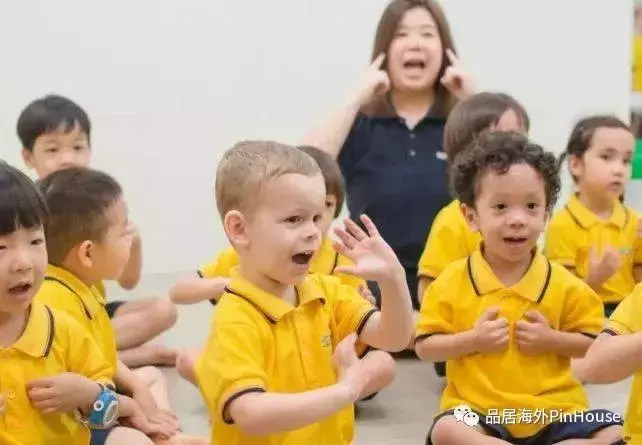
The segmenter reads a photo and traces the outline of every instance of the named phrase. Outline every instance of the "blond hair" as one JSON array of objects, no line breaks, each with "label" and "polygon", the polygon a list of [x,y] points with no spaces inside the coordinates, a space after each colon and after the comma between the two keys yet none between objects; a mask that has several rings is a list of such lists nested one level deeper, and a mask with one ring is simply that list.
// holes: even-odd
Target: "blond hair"
[{"label": "blond hair", "polygon": [[244,212],[251,211],[254,207],[263,185],[269,181],[287,174],[299,174],[307,176],[321,175],[321,170],[313,158],[298,148],[272,141],[243,141],[235,145],[224,154],[218,166],[215,183],[215,191],[217,207],[222,219],[230,210],[236,210]]}]

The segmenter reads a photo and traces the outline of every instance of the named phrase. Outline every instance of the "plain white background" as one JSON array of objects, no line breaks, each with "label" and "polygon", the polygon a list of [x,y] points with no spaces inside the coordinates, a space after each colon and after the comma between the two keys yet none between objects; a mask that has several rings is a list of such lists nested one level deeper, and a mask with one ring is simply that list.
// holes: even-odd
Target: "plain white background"
[{"label": "plain white background", "polygon": [[[376,24],[387,0],[280,0],[275,2],[216,0],[113,0],[106,2],[83,0],[21,0],[0,4],[0,47],[3,63],[0,72],[0,157],[22,167],[14,124],[20,111],[32,99],[53,92],[69,96],[87,109],[93,121],[94,166],[112,174],[124,185],[132,215],[143,235],[146,274],[193,270],[227,244],[214,208],[212,186],[217,160],[235,141],[248,138],[276,139],[295,144],[309,128],[343,100],[368,63]],[[524,103],[532,118],[532,137],[552,150],[560,152],[573,122],[585,113],[612,112],[628,120],[630,89],[630,44],[632,0],[443,0],[455,35],[459,53],[481,89],[508,91]],[[642,204],[642,193],[629,193],[629,201]]]}]

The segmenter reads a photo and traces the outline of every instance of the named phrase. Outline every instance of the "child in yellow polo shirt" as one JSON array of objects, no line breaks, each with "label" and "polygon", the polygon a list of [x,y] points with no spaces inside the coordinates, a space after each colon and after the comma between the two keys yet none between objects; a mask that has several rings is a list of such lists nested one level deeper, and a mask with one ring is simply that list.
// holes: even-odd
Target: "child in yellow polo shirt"
[{"label": "child in yellow polo shirt", "polygon": [[[89,116],[79,105],[67,98],[57,95],[49,95],[37,99],[28,104],[20,114],[17,125],[17,132],[22,144],[22,156],[26,165],[42,179],[53,172],[73,166],[90,167],[92,151],[91,142],[91,122]],[[131,367],[138,367],[148,365],[173,365],[176,358],[176,351],[159,344],[147,344],[153,339],[173,326],[176,320],[176,307],[166,299],[155,297],[133,301],[110,301],[106,303],[105,308],[114,325],[118,350],[124,363]],[[128,262],[120,276],[114,278],[123,289],[131,290],[137,285],[140,279],[142,267],[142,243],[140,235],[133,224],[129,224],[132,231],[132,245]],[[97,282],[96,287],[105,298],[106,295],[103,282]]]},{"label": "child in yellow polo shirt", "polygon": [[[140,408],[148,422],[162,426],[163,435],[154,436],[155,443],[168,443],[175,444],[192,443],[190,438],[177,434],[179,428],[175,417],[171,411],[166,380],[157,368],[148,367],[131,370],[117,357],[115,333],[105,308],[105,301],[95,287],[96,283],[118,277],[127,263],[133,237],[128,227],[128,209],[121,187],[113,178],[104,173],[81,167],[70,167],[52,173],[38,183],[49,210],[49,218],[46,225],[47,247],[49,263],[44,283],[37,296],[37,300],[69,314],[87,329],[115,372],[114,378],[118,391],[131,397]],[[111,430],[94,432],[94,440],[98,443],[110,440]]]},{"label": "child in yellow polo shirt", "polygon": [[[132,423],[149,432],[156,431],[141,416],[135,405],[127,397],[118,397],[112,392],[114,371],[92,338],[73,318],[34,299],[42,284],[47,263],[44,228],[48,218],[46,204],[32,182],[21,172],[0,160],[0,299],[0,357],[2,361],[0,381],[0,444],[40,445],[57,444],[88,445],[90,441],[89,427],[81,420],[91,415],[96,400],[114,401],[122,417],[129,417]],[[113,443],[144,444],[145,435],[139,433],[132,435],[122,429],[116,429]],[[107,428],[113,420],[105,413],[97,417]]]},{"label": "child in yellow polo shirt", "polygon": [[336,277],[308,273],[312,259],[321,246],[322,234],[318,225],[325,205],[326,189],[319,166],[310,156],[296,148],[273,142],[249,141],[238,144],[224,154],[217,171],[215,188],[218,209],[227,235],[240,258],[240,266],[232,271],[232,279],[217,305],[206,347],[196,363],[196,374],[199,387],[213,420],[212,443],[262,445],[324,443],[342,445],[353,443],[354,416],[353,406],[368,385],[370,370],[355,354],[354,345],[357,338],[368,346],[396,352],[406,346],[412,334],[412,307],[404,271],[395,254],[368,218],[363,216],[366,232],[352,221],[346,221],[347,230],[335,230],[341,241],[334,246],[354,264],[337,267],[337,272],[348,273],[377,282],[383,291],[382,310],[378,311],[351,286],[343,285]]},{"label": "child in yellow polo shirt", "polygon": [[[444,129],[444,150],[447,156],[449,166],[451,166],[459,154],[465,151],[480,133],[486,130],[529,132],[530,120],[524,107],[512,97],[504,93],[483,92],[474,95],[456,105],[450,114]],[[432,224],[428,239],[418,266],[419,275],[418,296],[421,302],[428,285],[451,263],[466,257],[478,248],[481,238],[479,232],[472,231],[464,218],[459,200],[455,199],[439,212]],[[445,363],[437,362],[434,367],[438,375],[445,376]]]},{"label": "child in yellow polo shirt", "polygon": [[564,207],[555,213],[546,232],[545,253],[548,258],[565,266],[587,282],[600,295],[605,308],[605,312],[608,317],[622,299],[629,295],[642,277],[642,243],[638,234],[639,214],[619,201],[631,174],[631,162],[635,145],[635,140],[628,126],[615,116],[592,116],[580,120],[572,131],[563,158],[568,158],[569,169],[577,189]]},{"label": "child in yellow polo shirt", "polygon": [[631,295],[627,296],[614,311],[601,335],[594,341],[581,362],[581,371],[577,375],[588,383],[601,384],[613,383],[634,375],[624,422],[623,443],[634,444],[642,443],[642,316],[642,285],[638,284]]},{"label": "child in yellow polo shirt", "polygon": [[446,268],[428,289],[417,325],[416,353],[424,360],[448,360],[447,385],[442,397],[441,410],[429,432],[428,443],[437,444],[518,443],[542,445],[577,439],[574,443],[612,443],[620,438],[621,423],[616,414],[602,410],[588,411],[588,400],[583,388],[571,373],[570,358],[582,356],[603,325],[603,310],[598,297],[591,288],[560,265],[551,262],[537,251],[537,241],[559,193],[560,181],[555,157],[520,134],[496,132],[480,136],[470,149],[457,158],[451,172],[451,186],[462,204],[466,219],[472,228],[481,232],[484,243],[468,257],[457,261]]},{"label": "child in yellow polo shirt", "polygon": [[[323,238],[321,245],[310,264],[310,273],[334,275],[340,279],[341,283],[356,288],[362,296],[374,304],[376,303],[364,279],[347,274],[336,273],[337,267],[352,264],[349,259],[335,251],[327,234],[334,219],[338,217],[343,206],[345,193],[344,180],[338,164],[330,155],[314,147],[302,146],[298,148],[312,157],[318,164],[324,179],[326,190],[324,209],[318,222]],[[219,299],[230,280],[231,270],[239,265],[240,258],[232,246],[222,252],[215,261],[200,268],[196,274],[191,274],[179,280],[169,293],[173,302],[178,304],[193,303],[208,300],[213,304]],[[362,348],[360,356],[366,356],[372,367],[378,371],[370,383],[370,393],[364,395],[366,399],[374,397],[377,391],[389,385],[395,377],[395,362],[386,351],[374,351]],[[180,352],[177,362],[177,370],[182,377],[196,385],[194,367],[200,350],[188,350]]]}]

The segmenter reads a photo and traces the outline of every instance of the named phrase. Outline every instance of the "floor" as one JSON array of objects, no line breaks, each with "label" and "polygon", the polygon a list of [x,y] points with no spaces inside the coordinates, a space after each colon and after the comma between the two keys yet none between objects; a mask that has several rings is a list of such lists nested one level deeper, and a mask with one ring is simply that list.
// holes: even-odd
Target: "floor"
[{"label": "floor", "polygon": [[[439,399],[443,383],[435,376],[432,364],[410,359],[398,360],[397,377],[394,383],[372,400],[361,405],[360,413],[357,423],[357,436],[356,445],[394,444],[398,445],[423,444],[432,417],[438,408]],[[180,379],[174,370],[170,369],[164,371],[170,381],[173,405],[179,415],[185,433],[209,436],[207,415],[199,394],[195,388]],[[207,303],[191,306],[183,306],[179,308],[179,319],[175,327],[161,339],[170,347],[199,347],[207,335],[212,307]],[[624,414],[631,380],[626,380],[613,385],[597,386],[586,385],[593,407],[606,408]],[[145,277],[134,293],[124,294],[118,289],[108,285],[108,294],[114,298],[129,298],[141,296],[160,295],[167,291],[177,276],[169,274]]]}]

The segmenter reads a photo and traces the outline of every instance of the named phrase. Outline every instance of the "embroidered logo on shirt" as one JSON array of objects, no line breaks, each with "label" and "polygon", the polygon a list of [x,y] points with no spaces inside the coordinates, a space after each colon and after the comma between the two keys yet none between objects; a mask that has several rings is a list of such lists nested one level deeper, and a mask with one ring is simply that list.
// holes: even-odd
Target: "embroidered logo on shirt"
[{"label": "embroidered logo on shirt", "polygon": [[321,341],[321,345],[326,348],[330,348],[332,346],[332,342],[331,338],[329,334],[326,334],[322,336]]}]

